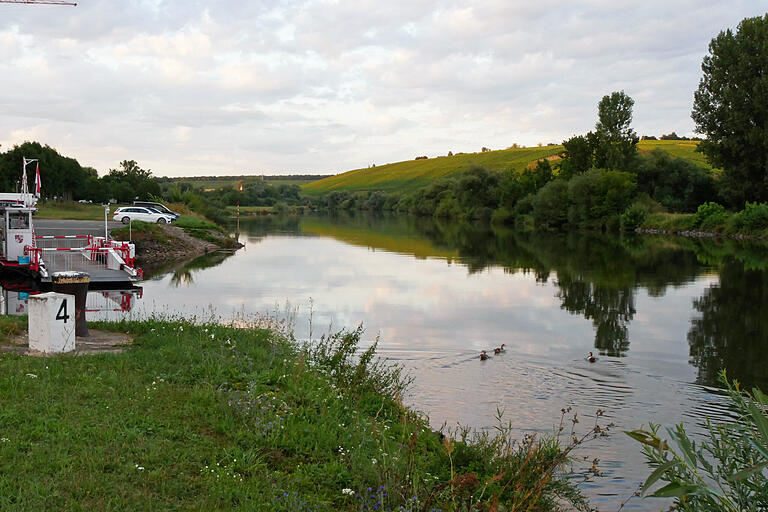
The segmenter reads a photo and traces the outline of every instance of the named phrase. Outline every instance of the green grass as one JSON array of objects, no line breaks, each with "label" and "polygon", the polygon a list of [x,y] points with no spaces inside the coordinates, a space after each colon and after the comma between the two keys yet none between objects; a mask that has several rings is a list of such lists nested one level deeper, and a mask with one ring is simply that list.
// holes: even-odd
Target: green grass
[{"label": "green grass", "polygon": [[641,226],[644,229],[650,229],[661,230],[673,233],[677,232],[692,231],[711,233],[719,235],[736,235],[751,238],[768,238],[768,226],[764,225],[753,227],[744,224],[741,218],[743,213],[732,213],[726,212],[722,217],[713,221],[698,224],[696,214],[653,213],[648,216]]},{"label": "green grass", "polygon": [[[553,438],[509,444],[508,430],[501,429],[499,437],[469,436],[465,430],[443,442],[422,417],[401,405],[405,382],[399,372],[376,362],[372,350],[359,352],[360,329],[318,340],[312,349],[298,346],[285,331],[285,324],[273,320],[238,328],[211,323],[195,325],[188,321],[153,321],[94,324],[90,326],[136,334],[134,345],[121,354],[40,358],[0,353],[0,510],[166,510],[353,511],[378,504],[379,510],[456,510],[464,503],[480,500],[485,510],[497,501],[505,509],[552,510],[563,497],[586,509],[586,504],[566,481],[553,476],[556,469],[562,469],[566,454]],[[461,510],[480,510],[472,505]]]},{"label": "green grass", "polygon": [[654,229],[668,231],[688,231],[696,229],[696,218],[695,214],[682,214],[660,213],[654,213],[649,215],[641,226],[646,229]]},{"label": "green grass", "polygon": [[[412,160],[363,169],[354,170],[307,184],[301,188],[306,195],[318,195],[336,190],[343,191],[359,191],[378,190],[390,192],[401,192],[413,190],[426,185],[438,178],[465,170],[474,165],[480,165],[490,170],[522,170],[541,158],[550,158],[557,161],[556,156],[562,154],[563,146],[552,146],[499,150],[481,153],[461,154],[450,157],[440,157],[423,160]],[[686,141],[641,141],[638,145],[639,151],[648,152],[658,148],[668,152],[674,156],[690,160],[700,165],[710,167],[702,154],[695,151],[698,142]]]},{"label": "green grass", "polygon": [[[82,220],[104,220],[104,206],[96,204],[84,204],[72,201],[47,201],[39,203],[35,217],[51,219]],[[115,211],[113,206],[110,211]]]},{"label": "green grass", "polygon": [[402,191],[412,190],[428,184],[438,178],[468,169],[473,165],[480,165],[492,170],[516,169],[521,170],[538,159],[555,156],[562,152],[562,146],[546,146],[542,147],[500,150],[481,153],[459,154],[449,157],[440,157],[423,160],[412,160],[351,171],[311,183],[302,187],[303,192],[310,195],[321,194],[336,190],[351,191],[365,190]]},{"label": "green grass", "polygon": [[649,152],[655,149],[660,149],[670,154],[674,157],[686,159],[706,168],[712,168],[710,164],[708,163],[704,154],[696,151],[698,145],[698,141],[657,141],[647,140],[638,142],[638,148],[640,152]]},{"label": "green grass", "polygon": [[178,217],[178,219],[172,224],[186,230],[190,229],[197,230],[214,230],[223,232],[223,228],[214,223],[199,217],[189,215]]}]

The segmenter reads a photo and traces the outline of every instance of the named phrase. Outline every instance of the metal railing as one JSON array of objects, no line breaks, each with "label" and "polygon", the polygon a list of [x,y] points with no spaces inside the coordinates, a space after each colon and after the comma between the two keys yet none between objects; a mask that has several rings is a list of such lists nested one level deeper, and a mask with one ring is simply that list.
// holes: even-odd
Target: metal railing
[{"label": "metal railing", "polygon": [[44,249],[53,248],[82,248],[92,244],[93,237],[90,235],[52,235],[50,236],[35,236],[35,247]]}]

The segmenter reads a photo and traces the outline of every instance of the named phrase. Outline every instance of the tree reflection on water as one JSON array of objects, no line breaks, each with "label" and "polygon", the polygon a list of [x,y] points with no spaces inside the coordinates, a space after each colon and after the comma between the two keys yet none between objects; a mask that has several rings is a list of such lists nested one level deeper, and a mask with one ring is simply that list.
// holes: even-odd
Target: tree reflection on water
[{"label": "tree reflection on water", "polygon": [[768,247],[761,243],[748,243],[731,240],[703,240],[657,236],[613,236],[590,233],[561,234],[517,231],[409,216],[341,214],[331,217],[314,216],[302,219],[297,229],[304,233],[333,237],[352,244],[368,246],[423,258],[433,256],[465,265],[469,273],[477,273],[492,267],[502,267],[506,273],[533,273],[538,282],[554,281],[561,308],[592,321],[595,333],[594,346],[602,355],[625,356],[630,350],[629,327],[636,313],[636,294],[640,289],[652,297],[664,296],[668,287],[682,286],[708,274],[719,274],[719,284],[708,289],[692,306],[700,314],[694,318],[688,336],[692,364],[698,369],[698,383],[717,386],[717,372],[723,368],[747,386],[759,385],[768,390],[768,326],[766,276],[768,265]]},{"label": "tree reflection on water", "polygon": [[718,372],[724,368],[730,377],[739,379],[746,388],[757,386],[764,390],[768,389],[768,312],[766,308],[768,301],[768,290],[765,270],[747,269],[744,264],[730,258],[719,267],[719,283],[708,288],[702,297],[693,300],[694,309],[701,315],[693,319],[688,339],[692,364],[699,369],[698,380],[701,384],[712,385],[717,381]]}]

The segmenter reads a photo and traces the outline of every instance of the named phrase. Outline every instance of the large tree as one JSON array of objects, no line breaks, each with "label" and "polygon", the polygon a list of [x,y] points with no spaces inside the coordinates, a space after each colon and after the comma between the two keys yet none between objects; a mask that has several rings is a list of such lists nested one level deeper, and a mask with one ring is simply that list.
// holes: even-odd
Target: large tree
[{"label": "large tree", "polygon": [[699,146],[713,165],[724,170],[724,193],[733,206],[742,207],[745,201],[768,201],[768,15],[764,16],[744,19],[734,33],[729,29],[722,32],[710,42],[708,55],[704,57],[702,64],[703,77],[695,94],[692,117],[696,124],[696,130],[707,137]]},{"label": "large tree", "polygon": [[637,151],[636,145],[639,139],[631,125],[634,100],[623,91],[606,94],[598,104],[598,119],[594,132],[590,132],[583,136],[575,136],[568,140],[563,142],[565,157],[561,168],[561,176],[567,179],[586,172],[593,167],[617,170],[625,170],[630,167],[631,162]]},{"label": "large tree", "polygon": [[595,163],[597,167],[621,170],[625,170],[629,162],[636,153],[636,145],[639,139],[635,131],[631,128],[632,112],[634,100],[622,91],[604,96],[598,104],[598,121],[595,127],[598,140],[597,149],[595,155]]}]

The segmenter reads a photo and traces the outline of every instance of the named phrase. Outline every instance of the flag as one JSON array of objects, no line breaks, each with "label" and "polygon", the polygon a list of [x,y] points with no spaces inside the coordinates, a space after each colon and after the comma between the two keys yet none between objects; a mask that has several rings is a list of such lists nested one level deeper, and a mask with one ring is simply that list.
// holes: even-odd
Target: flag
[{"label": "flag", "polygon": [[39,167],[39,162],[37,162],[36,172],[35,183],[35,196],[39,198],[40,198],[41,192],[41,181]]}]

